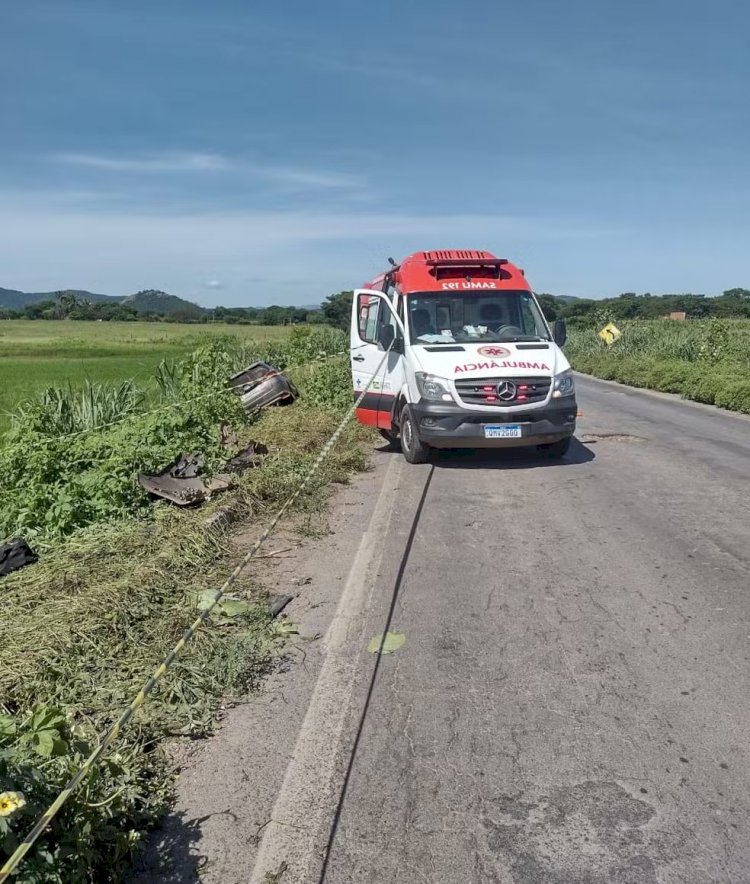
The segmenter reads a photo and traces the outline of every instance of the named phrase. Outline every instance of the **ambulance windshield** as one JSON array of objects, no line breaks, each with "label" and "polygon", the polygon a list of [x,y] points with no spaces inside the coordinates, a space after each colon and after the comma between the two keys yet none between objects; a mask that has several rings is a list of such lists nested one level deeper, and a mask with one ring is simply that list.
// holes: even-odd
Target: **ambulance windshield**
[{"label": "ambulance windshield", "polygon": [[446,344],[480,342],[497,343],[501,342],[551,340],[543,317],[530,292],[509,290],[488,290],[467,292],[447,291],[409,294],[406,298],[411,344]]}]

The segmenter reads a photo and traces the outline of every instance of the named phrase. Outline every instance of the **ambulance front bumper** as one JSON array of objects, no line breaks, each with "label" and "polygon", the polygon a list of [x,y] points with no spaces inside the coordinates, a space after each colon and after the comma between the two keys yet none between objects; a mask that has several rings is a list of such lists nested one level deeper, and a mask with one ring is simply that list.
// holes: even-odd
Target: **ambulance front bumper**
[{"label": "ambulance front bumper", "polygon": [[[417,421],[420,439],[427,445],[437,448],[494,448],[532,446],[553,443],[573,435],[576,425],[577,405],[575,396],[568,396],[560,399],[554,399],[542,407],[509,413],[499,408],[476,411],[463,408],[459,405],[421,400],[411,406]],[[506,437],[488,437],[486,428],[520,428],[520,436]]]}]

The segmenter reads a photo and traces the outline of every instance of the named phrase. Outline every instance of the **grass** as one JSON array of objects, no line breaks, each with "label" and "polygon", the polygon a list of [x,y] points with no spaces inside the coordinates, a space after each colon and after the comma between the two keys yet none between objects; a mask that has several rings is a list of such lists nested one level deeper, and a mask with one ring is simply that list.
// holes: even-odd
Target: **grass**
[{"label": "grass", "polygon": [[745,413],[750,413],[750,320],[713,320],[678,322],[653,320],[617,323],[623,336],[609,347],[599,341],[593,328],[572,328],[566,348],[566,352],[574,368],[595,376],[628,384],[681,395],[685,398]]},{"label": "grass", "polygon": [[[204,508],[184,511],[163,503],[133,510],[126,507],[118,517],[104,514],[42,548],[41,562],[2,579],[3,616],[0,620],[0,791],[22,792],[28,804],[14,816],[0,819],[0,859],[4,858],[80,765],[104,730],[113,722],[196,615],[198,599],[221,584],[245,550],[236,549],[229,534],[205,524],[213,508],[230,505],[243,526],[257,525],[258,533],[306,473],[351,401],[348,362],[344,355],[321,362],[310,362],[324,345],[336,352],[346,345],[344,336],[293,334],[288,343],[270,342],[267,351],[280,364],[286,363],[302,397],[291,407],[265,410],[251,425],[238,420],[239,445],[252,438],[266,444],[272,452],[263,465],[240,476],[238,487]],[[288,640],[290,626],[269,616],[257,568],[251,565],[232,589],[233,604],[213,614],[100,765],[71,798],[22,866],[18,884],[119,881],[138,842],[169,805],[173,770],[163,747],[170,736],[207,734],[215,722],[223,699],[244,695],[256,685]],[[325,504],[330,488],[366,464],[368,432],[352,423],[297,502],[294,517],[305,534],[324,529],[326,523]],[[41,447],[32,455],[42,463],[49,453],[43,443],[46,419],[38,430],[30,420],[16,447],[39,437]],[[128,442],[129,429],[93,430],[85,444],[101,445],[115,432],[119,448]],[[23,488],[32,498],[43,491],[44,483],[71,479],[55,468],[49,475],[42,469],[34,488]],[[150,421],[134,416],[138,445],[147,443]],[[220,361],[213,383],[225,384],[225,365]],[[172,417],[158,417],[167,434],[175,431]],[[28,479],[26,448],[19,464]],[[133,484],[134,461],[129,468],[125,484]],[[106,491],[99,480],[87,493]],[[181,443],[169,435],[171,446],[179,453]],[[229,357],[222,341],[221,359]],[[213,363],[199,363],[207,373]],[[204,347],[199,358],[210,359]]]},{"label": "grass", "polygon": [[0,323],[0,435],[9,427],[7,415],[20,402],[50,386],[70,384],[80,386],[87,380],[98,383],[117,383],[130,378],[149,392],[154,392],[153,373],[162,359],[181,359],[209,338],[218,338],[228,335],[249,341],[283,341],[289,335],[289,328],[281,326],[245,326],[222,324],[190,325],[159,323],[8,320]]},{"label": "grass", "polygon": [[[9,746],[10,768],[4,770],[0,751],[0,788],[22,791],[29,803],[13,826],[21,836],[75,771],[100,735],[135,695],[196,614],[196,596],[219,587],[241,554],[222,530],[205,530],[210,510],[184,511],[160,504],[153,522],[129,520],[80,532],[40,564],[3,579],[3,617],[0,626],[0,713],[7,712],[27,741],[36,716],[59,716],[79,737],[54,740],[65,749],[42,761],[15,739]],[[243,605],[238,613],[212,615],[161,682],[157,693],[140,709],[108,757],[70,800],[25,863],[18,884],[119,881],[129,864],[134,848],[170,805],[174,770],[164,749],[166,739],[206,734],[214,725],[222,702],[251,692],[287,644],[290,631],[284,620],[270,619],[256,567],[250,566],[231,591]],[[267,412],[251,434],[279,452],[260,468],[247,473],[237,491],[222,496],[216,505],[231,505],[246,526],[251,518],[261,528],[307,470],[340,418],[331,410],[302,404]],[[341,482],[366,463],[365,431],[352,425],[299,501],[295,511],[303,526],[326,524],[325,505],[332,483]],[[4,749],[0,714],[0,750]],[[0,830],[0,859],[4,851]]]},{"label": "grass", "polygon": [[[0,705],[24,709],[42,701],[75,709],[104,723],[131,696],[196,613],[190,597],[203,589],[216,588],[234,564],[235,554],[223,534],[204,530],[212,508],[231,505],[246,517],[253,513],[260,524],[269,519],[276,505],[294,489],[339,420],[334,412],[301,404],[267,412],[252,429],[252,436],[279,451],[262,467],[244,474],[237,491],[220,496],[213,507],[184,511],[165,504],[155,506],[155,521],[127,520],[92,527],[78,533],[37,564],[3,579],[3,639],[0,643]],[[218,696],[237,682],[204,658],[203,645],[219,638],[210,628],[184,659],[192,684],[170,689],[140,717],[140,721],[167,716],[172,731],[204,729],[209,724]],[[364,466],[361,432],[353,426],[303,495],[298,510],[325,520],[323,510],[330,482],[345,481],[351,471]],[[238,588],[241,595],[256,599],[260,591],[250,569]]]}]

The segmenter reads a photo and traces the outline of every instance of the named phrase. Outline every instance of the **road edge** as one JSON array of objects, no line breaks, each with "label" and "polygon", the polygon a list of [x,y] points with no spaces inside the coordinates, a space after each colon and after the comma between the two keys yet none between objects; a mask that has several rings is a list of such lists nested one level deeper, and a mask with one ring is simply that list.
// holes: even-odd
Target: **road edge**
[{"label": "road edge", "polygon": [[650,389],[645,387],[636,387],[607,379],[600,378],[574,369],[574,375],[589,380],[625,391],[642,394],[647,396],[676,404],[687,405],[697,409],[738,419],[750,423],[750,415],[744,414],[686,398],[679,395]]},{"label": "road edge", "polygon": [[[250,884],[263,884],[281,868],[295,881],[305,880],[311,860],[315,857],[316,837],[328,815],[325,798],[330,792],[330,785],[336,773],[336,754],[333,750],[340,742],[353,692],[362,637],[356,634],[364,629],[366,614],[384,552],[383,541],[392,518],[397,497],[398,482],[403,463],[402,458],[393,458],[388,465],[370,521],[365,529],[334,614],[324,638],[325,655],[268,824],[265,828],[255,858]],[[312,819],[309,808],[316,808]]]}]

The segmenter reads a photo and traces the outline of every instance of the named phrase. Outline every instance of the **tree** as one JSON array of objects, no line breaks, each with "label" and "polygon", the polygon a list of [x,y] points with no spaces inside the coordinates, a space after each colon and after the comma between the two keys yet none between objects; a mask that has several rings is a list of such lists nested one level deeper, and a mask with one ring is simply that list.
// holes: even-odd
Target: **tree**
[{"label": "tree", "polygon": [[262,311],[262,316],[261,323],[267,325],[283,325],[287,320],[287,312],[286,308],[276,305],[271,305]]},{"label": "tree", "polygon": [[349,290],[330,295],[321,306],[323,317],[325,323],[336,327],[345,330],[349,328],[352,309],[353,291]]},{"label": "tree", "polygon": [[35,320],[37,319],[52,318],[56,307],[55,301],[38,301],[26,305],[23,310],[25,318]]},{"label": "tree", "polygon": [[59,291],[55,293],[57,305],[56,310],[58,319],[65,319],[69,317],[73,311],[83,303],[73,292],[67,291]]}]

